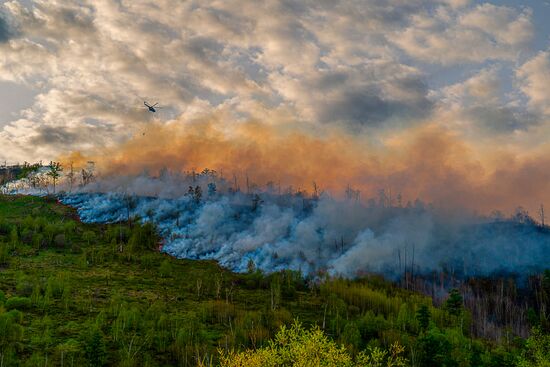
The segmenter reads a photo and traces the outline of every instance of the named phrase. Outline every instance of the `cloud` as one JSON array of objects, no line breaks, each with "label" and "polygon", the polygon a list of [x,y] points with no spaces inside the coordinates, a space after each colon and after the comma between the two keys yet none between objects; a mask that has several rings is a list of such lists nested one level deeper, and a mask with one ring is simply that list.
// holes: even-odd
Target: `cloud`
[{"label": "cloud", "polygon": [[520,89],[529,99],[530,106],[536,111],[541,112],[547,115],[550,115],[550,91],[548,87],[550,84],[550,51],[545,51],[540,53],[519,67],[516,71]]},{"label": "cloud", "polygon": [[437,91],[433,91],[431,96],[437,105],[437,113],[447,126],[461,131],[470,136],[487,137],[494,139],[496,135],[510,134],[519,131],[525,131],[541,122],[540,117],[522,108],[516,96],[506,96],[501,68],[497,66],[492,66],[479,71],[464,81],[447,86]]},{"label": "cloud", "polygon": [[411,56],[427,62],[443,64],[474,63],[489,60],[516,60],[520,54],[527,51],[529,43],[534,38],[534,32],[531,20],[531,11],[527,9],[519,11],[514,8],[485,3],[464,11],[456,11],[443,7],[437,7],[434,11],[414,14],[410,15],[410,24],[402,31],[398,31],[391,37],[392,41]]},{"label": "cloud", "polygon": [[4,15],[0,12],[0,43],[6,43],[12,36],[12,32]]},{"label": "cloud", "polygon": [[355,130],[365,127],[383,127],[414,123],[414,119],[423,117],[431,112],[431,103],[428,99],[428,90],[423,81],[421,73],[414,68],[405,66],[393,61],[377,60],[367,64],[353,67],[340,66],[337,70],[331,70],[321,71],[297,78],[282,74],[276,74],[271,77],[273,85],[286,100],[291,100],[293,105],[299,112],[302,119],[326,124],[341,123]]},{"label": "cloud", "polygon": [[[67,1],[56,3],[36,0],[28,7],[15,0],[4,4],[5,9],[21,28],[21,37],[0,47],[6,56],[0,63],[1,78],[29,84],[40,90],[35,103],[25,114],[26,119],[60,130],[54,135],[37,132],[37,136],[51,136],[57,139],[36,139],[51,156],[83,144],[85,134],[78,134],[77,130],[87,131],[87,120],[99,121],[111,129],[97,129],[98,141],[114,143],[139,132],[150,118],[139,109],[143,99],[158,100],[170,109],[162,111],[164,120],[193,112],[203,113],[223,109],[231,122],[247,119],[276,123],[273,116],[286,116],[297,123],[345,125],[353,129],[382,128],[411,124],[430,113],[431,103],[427,98],[428,90],[418,69],[404,64],[385,49],[384,32],[389,27],[398,27],[409,11],[418,11],[426,1],[416,1],[400,8],[371,1],[366,3],[368,14],[361,10],[363,19],[369,19],[365,26],[354,11],[362,8],[358,4],[334,3],[270,2],[250,4],[234,1],[228,3],[206,2],[198,6],[166,0],[152,6],[142,1],[123,3],[106,0],[85,2]],[[14,140],[19,125],[13,122],[4,134]],[[326,27],[333,22],[339,25],[333,30]],[[369,45],[363,44],[365,40],[374,41]]]}]

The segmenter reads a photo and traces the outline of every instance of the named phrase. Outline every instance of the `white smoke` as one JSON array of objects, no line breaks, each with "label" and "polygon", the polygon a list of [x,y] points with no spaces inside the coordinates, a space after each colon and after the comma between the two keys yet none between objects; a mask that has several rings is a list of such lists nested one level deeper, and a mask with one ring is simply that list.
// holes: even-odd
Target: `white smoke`
[{"label": "white smoke", "polygon": [[[436,209],[418,202],[410,206],[365,205],[356,200],[339,200],[325,194],[314,198],[301,194],[275,193],[272,189],[247,193],[232,189],[227,181],[204,174],[191,177],[166,175],[160,178],[152,178],[145,176],[98,181],[81,192],[61,195],[61,202],[76,207],[83,221],[106,223],[122,221],[135,216],[155,224],[164,240],[163,251],[179,258],[214,259],[224,266],[239,272],[246,271],[251,260],[258,269],[269,272],[285,269],[299,270],[305,274],[313,274],[322,271],[351,278],[365,272],[377,272],[396,277],[406,269],[421,272],[437,271],[444,268],[460,275],[486,275],[498,272],[526,273],[539,271],[550,263],[550,236],[547,230],[530,222],[525,223],[509,220],[496,221],[457,210],[453,212]],[[203,195],[198,199],[194,190],[199,185]]]}]

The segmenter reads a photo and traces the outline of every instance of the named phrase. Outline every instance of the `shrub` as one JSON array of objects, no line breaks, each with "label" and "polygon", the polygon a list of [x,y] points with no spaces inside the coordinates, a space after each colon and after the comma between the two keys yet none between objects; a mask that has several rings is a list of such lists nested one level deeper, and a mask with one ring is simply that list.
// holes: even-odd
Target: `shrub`
[{"label": "shrub", "polygon": [[155,249],[157,242],[157,235],[154,227],[151,223],[147,223],[141,226],[135,226],[132,231],[132,233],[128,241],[128,246],[131,252],[136,253],[146,250],[150,250]]},{"label": "shrub", "polygon": [[550,335],[543,333],[540,329],[536,328],[532,330],[531,336],[527,339],[526,344],[518,365],[521,367],[545,367],[550,366]]},{"label": "shrub", "polygon": [[159,273],[162,278],[170,277],[172,273],[172,266],[169,260],[165,259],[161,264],[159,268]]},{"label": "shrub", "polygon": [[21,273],[17,276],[16,290],[18,295],[21,296],[27,297],[31,295],[33,291],[34,286],[33,282],[29,279],[29,277]]},{"label": "shrub", "polygon": [[85,231],[82,236],[83,240],[86,242],[87,246],[91,246],[92,244],[92,242],[94,242],[96,237],[95,233],[92,231]]},{"label": "shrub", "polygon": [[369,354],[360,353],[355,361],[344,347],[338,345],[327,337],[321,330],[315,327],[310,330],[306,330],[296,321],[290,328],[283,326],[268,347],[240,352],[229,352],[221,351],[220,366],[225,367],[248,366],[337,366],[347,367],[356,366],[390,366],[399,367],[407,365],[407,361],[400,355],[404,353],[404,348],[397,343],[391,346],[389,352],[375,347]]},{"label": "shrub", "polygon": [[54,238],[54,246],[57,248],[65,248],[67,244],[66,238],[64,234],[57,234]]},{"label": "shrub", "polygon": [[94,367],[104,366],[106,359],[106,349],[105,340],[103,334],[100,329],[96,327],[92,327],[84,332],[81,336],[82,342],[84,345],[84,351],[85,356],[88,361],[89,365]]},{"label": "shrub", "polygon": [[150,270],[154,268],[157,264],[158,263],[157,258],[158,255],[154,254],[147,254],[140,257],[141,264],[144,269]]},{"label": "shrub", "polygon": [[8,245],[4,243],[0,243],[0,266],[5,265],[7,265],[9,261],[9,252]]},{"label": "shrub", "polygon": [[31,301],[29,298],[25,297],[11,297],[5,302],[5,306],[7,310],[17,309],[18,310],[25,310],[31,308]]},{"label": "shrub", "polygon": [[11,231],[12,228],[10,224],[3,220],[0,220],[0,235],[9,235]]}]

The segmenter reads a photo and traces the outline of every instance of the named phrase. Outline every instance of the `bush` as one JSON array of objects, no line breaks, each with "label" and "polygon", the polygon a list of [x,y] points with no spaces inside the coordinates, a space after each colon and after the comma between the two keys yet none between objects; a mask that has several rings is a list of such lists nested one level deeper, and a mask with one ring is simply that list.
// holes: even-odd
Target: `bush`
[{"label": "bush", "polygon": [[96,367],[103,366],[106,360],[106,348],[105,339],[102,332],[98,327],[95,326],[82,333],[81,337],[82,342],[84,345],[84,353],[87,360],[90,366]]},{"label": "bush", "polygon": [[29,277],[21,273],[17,276],[16,291],[19,296],[29,297],[32,294],[34,286],[33,282],[29,279]]},{"label": "bush", "polygon": [[54,246],[61,249],[66,247],[67,243],[66,238],[64,234],[57,234],[54,239]]},{"label": "bush", "polygon": [[225,367],[250,366],[339,366],[345,367],[360,366],[392,366],[399,367],[407,365],[407,360],[400,355],[404,353],[404,348],[396,342],[388,351],[376,348],[368,354],[360,353],[355,361],[346,349],[330,339],[319,329],[314,327],[310,330],[306,330],[296,321],[290,328],[283,326],[268,347],[240,352],[229,352],[221,351],[220,366]]},{"label": "bush", "polygon": [[526,344],[518,365],[521,367],[545,367],[550,366],[550,335],[544,333],[539,329],[536,328],[532,330],[531,336],[527,339]]},{"label": "bush", "polygon": [[141,256],[140,260],[143,268],[149,270],[153,269],[157,266],[158,262],[158,255],[156,254],[148,254]]},{"label": "bush", "polygon": [[417,343],[420,365],[428,367],[449,367],[457,365],[452,356],[452,345],[442,332],[435,328],[428,331],[428,332],[417,339]]},{"label": "bush", "polygon": [[156,248],[157,242],[157,235],[154,227],[151,223],[147,223],[141,226],[138,225],[133,228],[132,233],[128,241],[128,247],[132,253],[137,253],[148,250],[152,250]]},{"label": "bush", "polygon": [[162,278],[170,277],[172,273],[172,266],[169,260],[165,259],[161,264],[159,268],[159,273]]},{"label": "bush", "polygon": [[31,301],[29,298],[25,297],[11,297],[5,302],[5,306],[7,310],[11,310],[15,309],[20,310],[25,310],[31,308]]},{"label": "bush", "polygon": [[12,228],[11,225],[3,220],[0,220],[0,235],[9,235],[11,231]]},{"label": "bush", "polygon": [[0,243],[0,266],[5,265],[7,265],[9,262],[9,252],[8,245],[4,243]]}]

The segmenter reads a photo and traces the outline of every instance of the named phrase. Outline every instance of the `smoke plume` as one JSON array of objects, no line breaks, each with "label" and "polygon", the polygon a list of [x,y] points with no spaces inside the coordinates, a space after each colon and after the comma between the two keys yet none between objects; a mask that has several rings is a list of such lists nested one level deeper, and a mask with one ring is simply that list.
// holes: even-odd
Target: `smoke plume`
[{"label": "smoke plume", "polygon": [[[505,148],[487,151],[469,144],[456,134],[434,123],[413,126],[400,133],[395,132],[381,139],[372,139],[364,133],[352,134],[345,128],[301,129],[288,124],[270,125],[258,122],[245,122],[226,126],[220,118],[187,122],[176,120],[166,124],[156,123],[143,127],[143,131],[125,143],[84,156],[77,153],[62,159],[67,163],[71,161],[81,165],[88,160],[94,160],[102,176],[111,177],[119,175],[134,176],[144,172],[157,176],[162,169],[182,173],[212,169],[241,188],[252,185],[264,186],[270,182],[285,188],[291,186],[296,190],[312,192],[314,183],[320,189],[338,197],[350,185],[361,192],[363,198],[377,195],[380,188],[411,201],[418,198],[443,208],[463,208],[484,213],[496,210],[512,213],[517,207],[522,206],[534,214],[546,200],[550,187],[550,172],[541,168],[550,164],[544,151],[522,153]],[[151,192],[134,184],[133,193],[147,195],[156,195],[164,190],[171,191],[170,187]]]},{"label": "smoke plume", "polygon": [[[512,218],[478,216],[464,210],[440,208],[418,201],[405,203],[393,201],[384,193],[364,204],[353,189],[348,189],[344,199],[335,198],[325,193],[318,195],[292,191],[281,191],[275,186],[249,188],[249,192],[236,190],[233,183],[222,178],[214,171],[185,175],[174,175],[164,171],[160,177],[139,176],[99,181],[90,185],[82,192],[62,195],[61,201],[76,208],[84,221],[104,223],[122,221],[134,216],[156,224],[164,240],[163,251],[179,258],[212,259],[235,271],[246,271],[252,266],[268,272],[286,269],[298,270],[306,274],[317,274],[321,272],[348,277],[354,277],[367,272],[378,272],[394,278],[406,271],[421,273],[445,270],[460,276],[489,275],[497,272],[530,273],[544,269],[550,257],[550,236],[547,229],[537,225],[521,210]],[[133,193],[134,187],[147,194],[153,196],[138,196]]]}]

